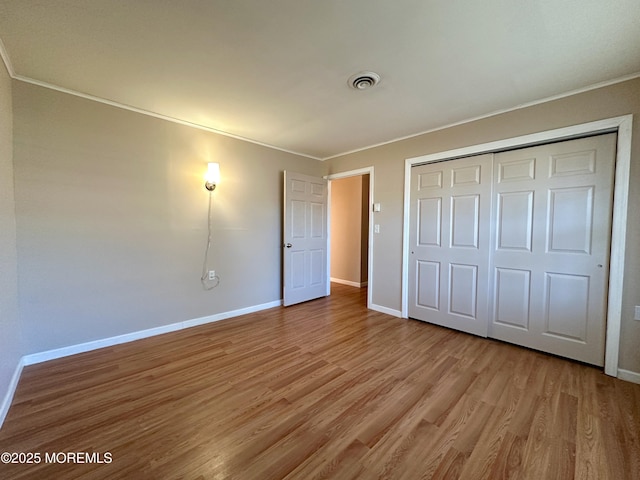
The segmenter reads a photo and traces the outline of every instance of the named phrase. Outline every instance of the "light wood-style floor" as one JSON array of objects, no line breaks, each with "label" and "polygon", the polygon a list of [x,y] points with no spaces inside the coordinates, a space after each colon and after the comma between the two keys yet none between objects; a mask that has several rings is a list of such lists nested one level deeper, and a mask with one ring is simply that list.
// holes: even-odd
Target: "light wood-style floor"
[{"label": "light wood-style floor", "polygon": [[482,339],[420,322],[404,320],[366,310],[364,290],[334,284],[331,297],[284,309],[279,308],[25,368],[5,425],[0,431],[0,452],[88,452],[112,455],[112,463],[0,465],[0,479],[68,478],[195,479],[418,479],[609,479],[640,479],[640,386],[614,379],[591,367],[487,339]]}]

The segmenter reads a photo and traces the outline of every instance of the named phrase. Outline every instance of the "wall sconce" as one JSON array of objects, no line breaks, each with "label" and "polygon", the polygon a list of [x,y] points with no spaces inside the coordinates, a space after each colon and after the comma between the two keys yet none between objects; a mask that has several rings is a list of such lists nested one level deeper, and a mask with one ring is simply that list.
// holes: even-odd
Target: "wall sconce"
[{"label": "wall sconce", "polygon": [[220,168],[219,163],[208,163],[208,168],[207,173],[205,176],[205,188],[210,192],[214,191],[220,179]]},{"label": "wall sconce", "polygon": [[202,286],[207,291],[217,287],[220,283],[220,276],[216,274],[215,270],[209,270],[209,255],[212,244],[212,212],[213,196],[212,194],[220,180],[220,167],[218,163],[208,163],[207,173],[205,175],[205,188],[209,191],[208,200],[207,229],[207,242],[203,262],[201,280]]}]

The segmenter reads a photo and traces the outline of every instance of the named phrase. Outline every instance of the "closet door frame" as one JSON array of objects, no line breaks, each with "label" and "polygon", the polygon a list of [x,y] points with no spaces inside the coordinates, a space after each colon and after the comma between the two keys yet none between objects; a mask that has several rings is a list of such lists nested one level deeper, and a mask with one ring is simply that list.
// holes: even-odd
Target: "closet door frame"
[{"label": "closet door frame", "polygon": [[629,177],[631,158],[631,142],[633,114],[617,117],[487,143],[405,159],[403,235],[402,276],[402,318],[408,318],[409,246],[410,204],[411,172],[412,166],[474,155],[490,153],[566,140],[603,133],[617,133],[617,146],[614,177],[614,192],[608,298],[604,372],[608,375],[617,377],[620,339],[626,234],[628,207]]}]

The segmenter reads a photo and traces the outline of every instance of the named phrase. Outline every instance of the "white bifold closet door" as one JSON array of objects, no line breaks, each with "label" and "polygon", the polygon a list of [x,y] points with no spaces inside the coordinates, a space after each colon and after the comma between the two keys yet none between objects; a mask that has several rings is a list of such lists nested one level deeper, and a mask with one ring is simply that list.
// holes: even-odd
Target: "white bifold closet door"
[{"label": "white bifold closet door", "polygon": [[[415,167],[412,173],[410,297],[410,317],[502,340],[596,365],[603,365],[606,318],[613,182],[616,136],[609,134],[557,143]],[[456,250],[452,222],[423,207],[445,203],[454,204],[455,199],[468,195],[450,179],[439,187],[434,184],[428,195],[425,181],[467,166],[475,161],[478,167],[492,172],[488,190],[478,188],[478,205],[490,205],[485,226],[478,225],[479,238],[475,261],[452,259],[450,250]],[[461,294],[453,288],[453,280],[442,273],[464,268],[481,272],[483,258],[487,265],[487,275],[478,275],[476,283],[466,291],[468,304],[452,298]],[[478,322],[468,329],[460,319],[460,309],[451,308],[458,303],[465,304],[467,318],[473,311]],[[440,232],[444,232],[444,242],[439,246],[415,248],[427,239],[431,245]],[[478,327],[486,310],[485,333]],[[484,230],[488,230],[486,248],[481,248]],[[464,221],[473,224],[473,215],[469,212]],[[432,301],[437,290],[439,302]],[[483,219],[481,208],[477,218]]]},{"label": "white bifold closet door", "polygon": [[496,154],[494,161],[494,249],[491,261],[492,288],[491,337],[600,366],[604,365],[604,354],[612,207],[613,179],[616,139],[615,133]]},{"label": "white bifold closet door", "polygon": [[409,293],[410,299],[408,311],[410,317],[482,336],[487,336],[488,326],[488,289],[491,187],[492,179],[492,155],[480,155],[472,157],[414,167],[411,174],[410,241]]}]

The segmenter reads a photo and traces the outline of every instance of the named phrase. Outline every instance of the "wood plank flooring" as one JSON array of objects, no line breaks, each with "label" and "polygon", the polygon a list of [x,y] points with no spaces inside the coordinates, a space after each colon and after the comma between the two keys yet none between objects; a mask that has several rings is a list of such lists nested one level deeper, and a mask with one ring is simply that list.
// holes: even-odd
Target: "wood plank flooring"
[{"label": "wood plank flooring", "polygon": [[[334,284],[331,297],[288,308],[278,308],[25,368],[4,427],[0,431],[0,452],[31,452],[43,455],[40,464],[0,464],[0,479],[128,478],[137,479],[440,479],[640,479],[640,386],[614,379],[591,367],[487,339],[482,339],[428,324],[395,318],[365,309],[365,290]],[[45,454],[84,452],[111,456],[111,463],[46,463]]]}]

